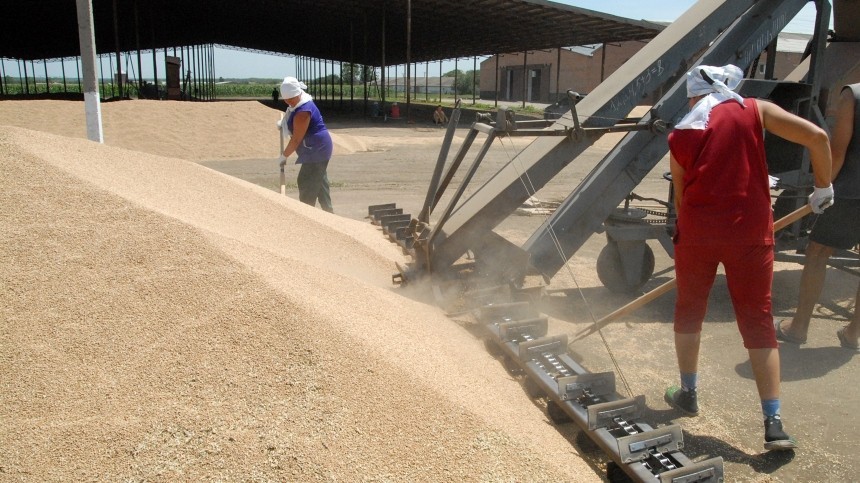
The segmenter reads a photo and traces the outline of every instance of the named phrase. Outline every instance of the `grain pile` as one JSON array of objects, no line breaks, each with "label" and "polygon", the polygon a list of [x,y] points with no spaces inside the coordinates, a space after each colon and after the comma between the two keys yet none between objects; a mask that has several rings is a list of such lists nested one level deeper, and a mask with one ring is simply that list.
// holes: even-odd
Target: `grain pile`
[{"label": "grain pile", "polygon": [[[83,118],[48,117],[27,121],[27,112],[54,111],[81,103],[0,102],[0,399],[0,481],[190,481],[194,480],[315,481],[600,481],[594,470],[576,453],[574,428],[556,429],[470,333],[435,308],[409,298],[389,284],[395,262],[404,257],[370,225],[329,214],[185,160],[225,156],[250,157],[271,146],[271,131],[263,131],[259,147],[246,123],[274,124],[271,112],[237,103],[199,104],[142,102],[104,104],[106,145],[84,141]],[[110,121],[126,110],[126,123]]]}]

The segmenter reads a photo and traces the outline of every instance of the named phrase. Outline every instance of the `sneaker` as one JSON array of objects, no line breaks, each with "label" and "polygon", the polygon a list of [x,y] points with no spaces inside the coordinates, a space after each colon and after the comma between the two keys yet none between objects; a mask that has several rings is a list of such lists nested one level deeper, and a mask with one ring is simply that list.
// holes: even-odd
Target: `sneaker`
[{"label": "sneaker", "polygon": [[691,416],[697,416],[699,412],[697,401],[697,394],[696,390],[684,390],[678,386],[670,386],[666,391],[664,397],[665,401],[673,407],[679,410],[686,415]]},{"label": "sneaker", "polygon": [[765,431],[765,441],[764,448],[769,451],[774,450],[788,450],[797,448],[797,441],[784,432],[780,416],[768,416],[764,421]]}]

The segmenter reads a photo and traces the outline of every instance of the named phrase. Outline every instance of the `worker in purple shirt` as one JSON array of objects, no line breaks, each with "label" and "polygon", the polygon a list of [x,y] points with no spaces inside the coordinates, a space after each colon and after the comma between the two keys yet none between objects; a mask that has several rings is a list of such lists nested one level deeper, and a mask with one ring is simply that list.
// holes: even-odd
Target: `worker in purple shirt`
[{"label": "worker in purple shirt", "polygon": [[290,139],[283,152],[284,159],[295,153],[298,157],[296,164],[300,165],[297,181],[300,202],[314,206],[318,200],[322,209],[328,212],[333,212],[329,181],[327,175],[327,167],[333,151],[333,141],[325,125],[321,114],[310,95],[303,90],[308,87],[294,77],[286,77],[280,87],[281,96],[288,105],[284,118],[287,124],[280,126],[290,134]]}]

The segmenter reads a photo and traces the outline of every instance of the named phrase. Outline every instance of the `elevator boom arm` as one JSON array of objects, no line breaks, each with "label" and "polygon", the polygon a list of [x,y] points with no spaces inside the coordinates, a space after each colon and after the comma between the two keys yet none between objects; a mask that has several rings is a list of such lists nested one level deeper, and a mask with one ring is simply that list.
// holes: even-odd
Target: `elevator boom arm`
[{"label": "elevator boom arm", "polygon": [[[641,123],[651,123],[655,112],[665,121],[675,121],[687,109],[683,75],[694,65],[731,63],[745,69],[805,5],[808,0],[700,0],[575,106],[582,127],[609,127],[627,115],[648,93],[659,99],[651,113]],[[497,238],[491,231],[591,145],[594,139],[582,140],[550,136],[539,137],[446,216],[443,229],[434,232],[429,248],[429,270],[442,273],[470,249],[478,257],[492,257],[491,250],[481,254],[481,247],[493,244],[480,242]],[[665,136],[648,130],[631,132],[592,171],[572,192],[560,207],[530,238],[521,248],[533,267],[547,278],[551,278],[589,237],[598,230],[605,219],[658,162],[668,149]],[[556,127],[573,128],[574,120],[567,114],[557,121]]]}]

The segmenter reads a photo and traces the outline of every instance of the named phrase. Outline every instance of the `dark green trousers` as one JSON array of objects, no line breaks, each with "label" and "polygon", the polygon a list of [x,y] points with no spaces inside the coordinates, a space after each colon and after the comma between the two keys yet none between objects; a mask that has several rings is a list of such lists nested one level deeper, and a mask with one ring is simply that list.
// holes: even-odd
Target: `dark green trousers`
[{"label": "dark green trousers", "polygon": [[297,183],[299,192],[299,198],[301,202],[314,206],[318,200],[322,209],[333,214],[333,209],[330,194],[330,187],[327,175],[327,169],[328,161],[321,163],[307,163],[301,164],[297,179]]}]

